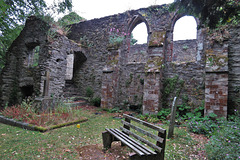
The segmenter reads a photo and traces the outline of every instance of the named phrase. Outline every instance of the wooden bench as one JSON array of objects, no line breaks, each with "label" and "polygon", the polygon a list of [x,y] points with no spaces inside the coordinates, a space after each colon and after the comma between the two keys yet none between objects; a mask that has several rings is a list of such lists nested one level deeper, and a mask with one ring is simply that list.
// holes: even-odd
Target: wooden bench
[{"label": "wooden bench", "polygon": [[[121,141],[122,145],[125,145],[132,149],[135,153],[131,155],[130,154],[130,159],[153,160],[164,160],[164,154],[166,139],[166,130],[154,125],[136,118],[125,114],[122,116],[126,119],[121,121],[123,123],[123,127],[120,127],[120,130],[116,129],[110,129],[106,128],[106,131],[102,133],[103,141],[103,147],[106,149],[111,148],[111,143],[114,141]],[[159,133],[157,135],[143,129],[141,128],[146,125],[146,128],[152,128],[150,129],[155,130]],[[155,141],[156,141],[156,144],[154,144],[145,139],[146,135]],[[135,125],[131,124],[131,120],[141,124],[141,127],[133,126]],[[130,131],[130,128],[133,129],[134,132]],[[148,147],[147,148],[144,144],[148,145]],[[136,134],[136,133],[140,133],[141,134]]]}]

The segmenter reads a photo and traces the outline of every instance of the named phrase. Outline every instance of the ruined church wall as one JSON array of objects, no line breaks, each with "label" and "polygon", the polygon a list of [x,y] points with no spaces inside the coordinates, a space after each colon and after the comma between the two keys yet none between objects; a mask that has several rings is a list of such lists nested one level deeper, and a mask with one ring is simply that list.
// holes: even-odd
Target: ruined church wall
[{"label": "ruined church wall", "polygon": [[234,27],[229,30],[230,36],[231,38],[228,43],[229,44],[228,53],[228,59],[229,63],[228,64],[229,71],[228,92],[228,113],[233,114],[235,109],[238,109],[236,110],[240,111],[240,43],[239,45],[240,39],[240,27],[239,25],[235,27]]},{"label": "ruined church wall", "polygon": [[83,49],[85,47],[87,60],[79,67],[79,69],[74,72],[73,79],[74,83],[78,86],[80,93],[84,96],[88,87],[92,88],[94,90],[95,96],[100,96],[101,92],[102,78],[103,70],[108,61],[111,52],[107,49],[109,44],[109,33],[111,28],[121,28],[121,32],[126,32],[122,28],[126,25],[126,21],[124,24],[125,16],[126,15],[122,15],[118,14],[120,15],[116,15],[99,19],[89,20],[91,21],[86,21],[75,24],[71,26],[70,34],[68,34],[68,38],[69,38],[82,45]]},{"label": "ruined church wall", "polygon": [[[35,95],[39,94],[40,78],[39,74],[40,70],[40,66],[32,66],[28,64],[29,58],[33,51],[36,46],[38,46],[41,48],[46,45],[46,39],[47,39],[45,31],[49,28],[47,24],[39,19],[32,16],[27,19],[26,24],[24,28],[20,34],[8,50],[6,54],[7,58],[7,61],[3,70],[2,71],[0,88],[1,86],[1,104],[3,105],[8,102],[10,104],[18,103],[26,96],[33,93]],[[40,54],[45,51],[40,49]]]},{"label": "ruined church wall", "polygon": [[[162,38],[157,36],[161,36],[166,33],[166,29],[170,24],[171,16],[167,10],[166,5],[162,6],[156,6],[149,8],[145,8],[133,11],[128,11],[124,13],[93,20],[78,23],[71,26],[71,30],[68,38],[82,44],[83,47],[86,47],[86,51],[87,61],[82,64],[79,70],[75,74],[73,79],[75,84],[80,88],[83,95],[88,86],[94,89],[96,95],[101,95],[102,76],[104,67],[110,67],[117,68],[118,76],[115,76],[114,83],[117,83],[115,90],[116,103],[119,104],[124,102],[129,102],[133,104],[140,104],[142,98],[145,69],[145,65],[149,57],[149,54],[156,55],[162,55],[164,51],[161,46],[163,45],[163,41],[159,42],[158,40]],[[119,34],[116,32],[120,32],[123,34],[127,34],[131,32],[131,22],[135,17],[138,16],[142,17],[142,22],[145,22],[148,28],[148,40],[152,42],[149,44],[134,46],[130,47],[130,40],[126,36],[122,43],[118,46],[112,46],[108,38],[113,34]],[[115,58],[113,52],[118,52]],[[132,103],[136,100],[137,96],[137,103]],[[158,47],[160,45],[160,49],[154,49]],[[114,27],[116,31],[112,31]]]}]

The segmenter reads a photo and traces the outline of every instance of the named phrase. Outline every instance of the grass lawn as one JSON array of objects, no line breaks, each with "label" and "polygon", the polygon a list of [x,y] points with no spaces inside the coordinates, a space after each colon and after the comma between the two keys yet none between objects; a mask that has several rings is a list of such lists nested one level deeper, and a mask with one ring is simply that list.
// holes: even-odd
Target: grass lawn
[{"label": "grass lawn", "polygon": [[[89,145],[99,144],[100,146],[102,143],[102,137],[101,132],[105,130],[105,128],[117,128],[121,125],[120,120],[112,118],[114,114],[107,113],[96,115],[91,111],[82,110],[83,115],[88,118],[88,121],[80,124],[80,128],[77,128],[76,125],[69,126],[49,131],[49,132],[42,133],[34,131],[30,131],[26,130],[16,127],[9,126],[4,124],[0,124],[0,153],[1,159],[79,159],[80,157],[77,148]],[[173,139],[167,140],[165,154],[166,159],[205,159],[204,145],[202,137],[198,137],[195,135],[189,133],[183,128],[175,128],[175,136]],[[161,127],[167,129],[167,125],[161,125]]]}]

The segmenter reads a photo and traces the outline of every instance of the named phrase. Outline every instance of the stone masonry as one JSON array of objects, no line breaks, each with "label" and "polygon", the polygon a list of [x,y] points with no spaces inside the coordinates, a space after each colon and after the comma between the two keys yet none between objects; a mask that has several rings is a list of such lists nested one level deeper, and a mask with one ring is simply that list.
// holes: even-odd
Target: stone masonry
[{"label": "stone masonry", "polygon": [[[169,108],[180,86],[176,85],[173,91],[166,96],[167,85],[163,82],[177,76],[179,81],[183,84],[179,97],[178,105],[181,105],[187,96],[188,104],[193,109],[201,105],[205,104],[205,115],[212,113],[225,117],[234,109],[239,109],[239,75],[238,71],[239,65],[238,55],[239,45],[239,26],[223,29],[220,35],[220,40],[215,36],[203,28],[197,30],[197,39],[193,40],[173,41],[173,32],[174,26],[177,20],[185,15],[169,11],[169,5],[162,5],[127,11],[123,13],[92,20],[80,22],[72,25],[69,33],[65,36],[59,33],[52,37],[47,34],[51,27],[37,18],[31,17],[27,20],[25,27],[17,39],[14,41],[7,54],[7,62],[1,74],[0,81],[0,92],[1,104],[8,102],[14,103],[13,100],[19,103],[25,97],[31,95],[42,96],[46,70],[50,70],[50,78],[49,95],[57,98],[66,95],[63,91],[68,90],[69,83],[74,88],[78,95],[85,96],[87,87],[93,88],[94,93],[94,97],[101,97],[101,107],[106,108],[112,108],[118,106],[126,107],[131,106],[140,106],[143,113],[155,114],[162,108]],[[135,27],[142,22],[146,25],[148,35],[146,44],[131,45],[131,34]],[[38,45],[40,49],[38,66],[34,67],[27,67],[31,59],[33,52]],[[68,60],[71,55],[73,60]],[[199,19],[195,19],[198,25]],[[41,23],[45,27],[39,27]]]}]

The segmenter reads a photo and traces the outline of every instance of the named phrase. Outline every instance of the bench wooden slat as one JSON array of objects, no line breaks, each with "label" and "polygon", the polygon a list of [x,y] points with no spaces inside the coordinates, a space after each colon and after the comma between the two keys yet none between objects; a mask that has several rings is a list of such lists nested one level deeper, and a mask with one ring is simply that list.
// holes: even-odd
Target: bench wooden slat
[{"label": "bench wooden slat", "polygon": [[147,144],[149,146],[156,150],[156,151],[161,152],[162,150],[163,149],[154,144],[139,136],[126,129],[122,127],[120,127],[121,130],[130,135],[131,135],[138,140],[142,142]]},{"label": "bench wooden slat", "polygon": [[126,114],[123,114],[123,117],[126,118],[130,119],[141,124],[153,129],[158,131],[162,133],[163,134],[167,133],[166,132],[166,130],[152,124],[141,120],[134,117],[130,116]]},{"label": "bench wooden slat", "polygon": [[145,155],[157,154],[157,153],[152,151],[143,145],[139,143],[135,140],[130,137],[119,130],[117,129],[109,129],[125,140],[136,148],[143,152]]},{"label": "bench wooden slat", "polygon": [[135,140],[130,137],[124,133],[117,129],[113,129],[115,130],[119,133],[125,137],[127,137],[127,139],[129,139],[133,144],[134,142],[134,145],[140,146],[138,147],[142,149],[140,150],[143,150],[149,152],[148,155],[149,153],[154,154],[158,154],[145,146],[139,143]]},{"label": "bench wooden slat", "polygon": [[136,148],[128,142],[126,141],[114,132],[111,130],[107,128],[106,129],[107,131],[113,135],[123,143],[128,146],[133,150],[139,155],[141,156],[145,154],[144,153],[138,149]]},{"label": "bench wooden slat", "polygon": [[149,132],[142,129],[127,122],[123,120],[121,122],[125,125],[130,127],[136,130],[141,133],[150,137],[161,143],[163,143],[164,139],[160,137]]},{"label": "bench wooden slat", "polygon": [[133,145],[134,148],[139,150],[140,151],[144,153],[144,155],[147,154],[145,155],[150,155],[150,153],[144,150],[140,147],[135,144],[133,140],[132,142],[129,138],[125,137],[122,133],[121,135],[121,132],[120,132],[115,129],[109,129],[114,133],[116,134],[114,135],[117,135],[123,139],[127,142],[132,145],[132,146],[129,147],[132,148]]}]

